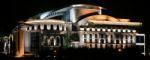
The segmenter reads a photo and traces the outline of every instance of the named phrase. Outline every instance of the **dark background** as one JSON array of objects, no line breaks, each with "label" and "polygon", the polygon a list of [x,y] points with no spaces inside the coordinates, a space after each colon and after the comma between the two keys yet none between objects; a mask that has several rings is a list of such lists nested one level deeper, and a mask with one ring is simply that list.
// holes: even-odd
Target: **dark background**
[{"label": "dark background", "polygon": [[143,22],[143,26],[142,31],[146,33],[147,41],[148,43],[149,37],[149,31],[148,27],[149,23],[148,20],[150,20],[146,17],[148,17],[148,4],[150,3],[145,3],[148,1],[142,0],[8,0],[8,1],[6,0],[5,3],[2,4],[0,10],[2,10],[0,15],[1,19],[0,24],[0,35],[8,35],[11,31],[18,23],[18,21],[23,20],[25,20],[24,21],[30,17],[31,17],[39,13],[40,13],[53,9],[67,6],[73,4],[82,4],[80,3],[87,4],[91,4],[101,6],[107,9],[102,13],[109,15],[120,18],[130,18],[132,22],[133,21],[139,21]]}]

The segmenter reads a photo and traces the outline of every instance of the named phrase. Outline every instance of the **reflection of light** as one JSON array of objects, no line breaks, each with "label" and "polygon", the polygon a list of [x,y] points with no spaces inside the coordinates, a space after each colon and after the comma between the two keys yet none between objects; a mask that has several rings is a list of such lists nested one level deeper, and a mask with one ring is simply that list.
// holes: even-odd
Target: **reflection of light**
[{"label": "reflection of light", "polygon": [[47,25],[47,30],[50,30],[51,26],[49,25]]},{"label": "reflection of light", "polygon": [[122,47],[124,50],[126,46],[126,44],[123,44]]},{"label": "reflection of light", "polygon": [[130,19],[119,19],[120,22],[130,22]]},{"label": "reflection of light", "polygon": [[40,25],[40,29],[43,30],[44,29],[44,25]]},{"label": "reflection of light", "polygon": [[119,32],[121,32],[121,29],[116,30]]},{"label": "reflection of light", "polygon": [[62,31],[62,25],[59,25],[59,30]]},{"label": "reflection of light", "polygon": [[123,51],[121,50],[123,49],[118,49],[119,52]]},{"label": "reflection of light", "polygon": [[137,30],[133,30],[131,31],[135,33],[136,31]]},{"label": "reflection of light", "polygon": [[136,43],[134,38],[133,40],[132,38],[132,43]]},{"label": "reflection of light", "polygon": [[17,41],[18,46],[17,44],[16,58],[17,57],[23,57],[24,53],[24,32],[23,31],[19,31],[19,41]]},{"label": "reflection of light", "polygon": [[124,45],[126,42],[126,40],[123,40]]},{"label": "reflection of light", "polygon": [[97,12],[97,10],[95,9],[81,9],[83,8],[79,9],[79,11],[80,15],[78,16],[86,15],[87,14]]},{"label": "reflection of light", "polygon": [[125,28],[124,30],[123,28],[123,32],[126,32]]},{"label": "reflection of light", "polygon": [[56,57],[55,55],[54,58]]},{"label": "reflection of light", "polygon": [[107,15],[95,15],[87,17],[87,19],[92,20],[100,21],[104,21],[107,20]]},{"label": "reflection of light", "polygon": [[95,28],[92,28],[92,31],[95,31]]},{"label": "reflection of light", "polygon": [[85,28],[80,28],[81,31],[85,30],[83,29]]},{"label": "reflection of light", "polygon": [[57,29],[57,25],[53,25],[53,29],[56,30]]},{"label": "reflection of light", "polygon": [[129,38],[128,43],[131,43],[131,40]]},{"label": "reflection of light", "polygon": [[24,22],[27,24],[50,24],[48,23],[54,24],[58,24],[62,23],[60,24],[66,23],[64,21],[60,20],[52,19],[48,19],[50,20],[31,20]]},{"label": "reflection of light", "polygon": [[116,29],[113,29],[113,32],[116,32]]},{"label": "reflection of light", "polygon": [[86,28],[87,31],[91,30],[89,29],[91,28]]},{"label": "reflection of light", "polygon": [[88,20],[88,22],[91,22],[95,24],[99,24],[112,25],[120,25],[133,26],[141,26],[143,24],[139,22],[118,22],[106,21],[102,21],[92,20]]},{"label": "reflection of light", "polygon": [[98,28],[97,31],[100,31],[100,28]]},{"label": "reflection of light", "polygon": [[102,29],[103,32],[107,31],[105,30],[107,29]]},{"label": "reflection of light", "polygon": [[128,29],[127,32],[131,32],[132,31]]},{"label": "reflection of light", "polygon": [[66,26],[64,26],[64,31],[66,31]]},{"label": "reflection of light", "polygon": [[142,54],[145,55],[144,51]]},{"label": "reflection of light", "polygon": [[56,50],[53,51],[56,53]]},{"label": "reflection of light", "polygon": [[112,22],[118,22],[119,20],[117,18],[110,16],[108,16],[107,19]]},{"label": "reflection of light", "polygon": [[112,31],[110,30],[112,29],[107,29],[108,32]]},{"label": "reflection of light", "polygon": [[37,25],[34,25],[34,30],[37,30]]},{"label": "reflection of light", "polygon": [[40,19],[44,19],[46,17],[48,17],[46,16],[50,14],[50,12],[46,12],[44,13],[40,16]]},{"label": "reflection of light", "polygon": [[29,30],[32,30],[32,26],[29,26]]}]

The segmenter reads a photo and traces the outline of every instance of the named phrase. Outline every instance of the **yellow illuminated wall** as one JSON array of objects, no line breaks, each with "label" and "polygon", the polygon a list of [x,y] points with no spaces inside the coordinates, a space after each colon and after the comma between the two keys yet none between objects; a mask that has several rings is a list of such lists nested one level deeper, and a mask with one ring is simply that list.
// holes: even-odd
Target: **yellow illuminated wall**
[{"label": "yellow illuminated wall", "polygon": [[24,54],[24,31],[21,31],[21,30],[16,33],[18,33],[17,36],[18,36],[16,40],[16,49],[17,49],[16,53],[16,57],[22,57]]}]

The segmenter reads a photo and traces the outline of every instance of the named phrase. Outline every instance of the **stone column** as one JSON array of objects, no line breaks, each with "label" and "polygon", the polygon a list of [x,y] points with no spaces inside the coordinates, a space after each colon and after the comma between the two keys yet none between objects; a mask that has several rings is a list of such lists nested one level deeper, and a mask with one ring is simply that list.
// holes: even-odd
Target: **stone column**
[{"label": "stone column", "polygon": [[54,31],[55,30],[57,30],[57,25],[55,23],[53,26]]},{"label": "stone column", "polygon": [[37,26],[38,25],[34,25],[34,30],[37,30],[38,29]]},{"label": "stone column", "polygon": [[65,24],[64,26],[64,31],[66,31],[66,27],[67,28]]},{"label": "stone column", "polygon": [[113,41],[115,45],[116,43],[116,39],[118,38],[115,37],[115,33],[113,36],[114,36]]},{"label": "stone column", "polygon": [[127,40],[130,45],[131,42],[131,36],[132,35],[128,34]]},{"label": "stone column", "polygon": [[32,29],[32,26],[29,26],[29,31],[33,30]]},{"label": "stone column", "polygon": [[50,31],[51,27],[48,23],[47,28],[48,31],[49,29]]},{"label": "stone column", "polygon": [[92,43],[95,43],[95,35],[96,34],[92,33]]},{"label": "stone column", "polygon": [[134,33],[132,36],[132,43],[136,43],[136,35]]},{"label": "stone column", "polygon": [[100,42],[101,44],[100,38],[100,34],[97,34],[97,38],[98,42],[97,44],[97,48],[100,48]]},{"label": "stone column", "polygon": [[59,30],[62,31],[62,25],[59,25]]},{"label": "stone column", "polygon": [[111,43],[111,34],[110,33],[106,35],[109,37],[107,39],[108,43]]},{"label": "stone column", "polygon": [[17,45],[16,43],[16,50],[17,48],[16,53],[16,57],[22,57],[24,54],[24,38],[25,40],[24,35],[24,31],[19,30],[18,33],[19,33],[18,36],[19,39],[16,40]]},{"label": "stone column", "polygon": [[90,41],[90,36],[89,35],[91,34],[87,33],[86,42],[89,43]]},{"label": "stone column", "polygon": [[122,37],[123,43],[124,44],[126,44],[126,36],[127,35],[123,34],[123,39]]},{"label": "stone column", "polygon": [[80,31],[80,36],[79,34],[80,38],[80,45],[84,45],[84,35],[82,31]]},{"label": "stone column", "polygon": [[103,36],[104,44],[106,44],[107,35],[106,34],[102,34],[105,36]]},{"label": "stone column", "polygon": [[43,30],[44,30],[44,25],[40,25],[40,29]]},{"label": "stone column", "polygon": [[92,33],[92,48],[95,48],[95,35],[96,34]]}]

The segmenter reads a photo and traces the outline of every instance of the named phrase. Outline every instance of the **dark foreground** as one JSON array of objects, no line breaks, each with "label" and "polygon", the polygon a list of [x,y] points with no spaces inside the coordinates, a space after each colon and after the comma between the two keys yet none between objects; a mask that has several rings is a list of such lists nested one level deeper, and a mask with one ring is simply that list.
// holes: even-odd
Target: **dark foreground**
[{"label": "dark foreground", "polygon": [[[33,56],[27,56],[19,58],[12,57],[11,54],[9,57],[7,54],[7,56],[3,54],[0,54],[0,60],[7,59],[16,59],[14,60],[19,59],[19,60],[21,59],[26,60],[30,59],[31,60],[82,60],[86,59],[90,60],[88,59],[92,60],[95,59],[93,60],[98,59],[98,60],[103,59],[120,59],[118,60],[123,59],[128,60],[130,58],[135,58],[144,57],[144,55],[140,54],[142,52],[138,51],[140,50],[134,49],[129,48],[131,49],[125,49],[119,52],[118,50],[108,49],[75,49],[71,48],[69,49],[65,49],[57,51],[58,52],[54,54],[54,53],[45,52],[45,54],[43,51],[43,54],[39,54],[41,55],[37,57]],[[48,54],[52,54],[48,56],[47,56]]]}]

